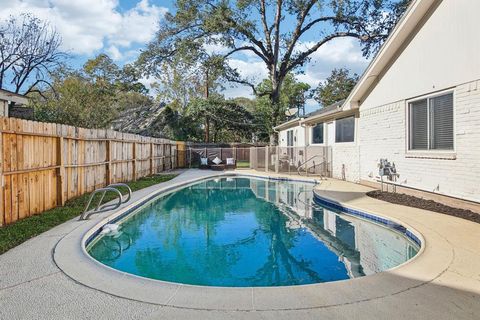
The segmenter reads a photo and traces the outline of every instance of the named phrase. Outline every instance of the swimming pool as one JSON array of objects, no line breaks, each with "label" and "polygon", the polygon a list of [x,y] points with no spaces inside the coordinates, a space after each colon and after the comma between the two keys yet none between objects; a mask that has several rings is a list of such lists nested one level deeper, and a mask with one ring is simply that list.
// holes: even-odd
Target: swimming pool
[{"label": "swimming pool", "polygon": [[315,202],[313,195],[313,184],[304,182],[278,181],[247,177],[224,177],[195,183],[170,193],[161,195],[123,218],[118,231],[96,236],[88,243],[87,250],[92,257],[104,264],[115,269],[147,278],[194,285],[238,287],[299,285],[341,280],[377,273],[400,265],[417,254],[419,245],[409,237],[408,231],[398,225],[378,219],[374,221],[343,212],[333,205],[322,206]]}]

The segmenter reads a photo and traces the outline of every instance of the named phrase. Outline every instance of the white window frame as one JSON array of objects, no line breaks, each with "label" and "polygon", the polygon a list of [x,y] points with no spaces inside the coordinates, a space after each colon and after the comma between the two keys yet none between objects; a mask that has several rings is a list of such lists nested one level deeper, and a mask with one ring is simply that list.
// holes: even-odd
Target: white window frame
[{"label": "white window frame", "polygon": [[[406,134],[405,149],[405,153],[407,158],[422,158],[443,159],[452,160],[456,159],[456,149],[457,145],[456,136],[456,94],[453,88],[443,90],[421,96],[416,97],[405,101],[406,105],[405,106],[405,126]],[[452,94],[453,104],[452,102],[453,114],[453,150],[439,150],[435,149],[421,150],[414,150],[410,149],[410,104],[418,101],[427,99],[427,101],[432,98],[445,95],[448,94]],[[430,124],[428,120],[427,125],[429,129]]]},{"label": "white window frame", "polygon": [[[335,119],[333,122],[335,135],[334,136],[334,144],[337,145],[348,146],[353,145],[351,146],[356,145],[357,139],[357,133],[358,119],[356,114],[351,114],[353,115],[349,115],[336,118]],[[349,118],[352,117],[354,118],[354,139],[353,141],[343,142],[337,142],[336,139],[336,133],[337,123],[336,125],[337,120],[340,120],[345,118]]]},{"label": "white window frame", "polygon": [[[287,147],[291,147],[295,146],[295,135],[293,127],[292,129],[287,129],[286,132],[286,145]],[[289,137],[288,137],[290,132],[291,132],[292,138],[292,144],[293,145],[289,146]]]},{"label": "white window frame", "polygon": [[[326,143],[326,122],[320,122],[313,124],[310,128],[310,145],[315,146],[324,146]],[[323,124],[323,143],[314,143],[313,140],[313,128],[319,124]]]}]

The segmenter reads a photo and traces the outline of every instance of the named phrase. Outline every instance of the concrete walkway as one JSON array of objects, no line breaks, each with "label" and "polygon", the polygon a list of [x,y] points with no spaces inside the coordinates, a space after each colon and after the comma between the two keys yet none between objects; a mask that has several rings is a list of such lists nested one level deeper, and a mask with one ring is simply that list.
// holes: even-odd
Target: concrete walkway
[{"label": "concrete walkway", "polygon": [[[60,269],[53,258],[53,251],[61,240],[70,237],[81,229],[97,223],[113,213],[103,213],[86,222],[71,220],[19,246],[0,256],[0,319],[294,319],[479,319],[480,311],[480,225],[456,218],[417,209],[385,203],[365,196],[366,187],[334,180],[321,182],[316,191],[319,195],[340,202],[344,205],[382,215],[402,222],[420,232],[426,240],[424,252],[413,261],[393,271],[356,279],[310,286],[299,287],[294,296],[280,290],[264,292],[270,304],[277,303],[283,310],[264,309],[254,301],[258,296],[251,295],[251,310],[238,311],[216,308],[213,300],[211,308],[200,309],[165,306],[120,297],[75,281]],[[171,181],[136,192],[132,200],[134,202],[159,189],[184,181],[217,175],[211,171],[189,170]],[[189,300],[198,300],[207,292],[199,287],[195,296],[191,296]],[[303,308],[289,308],[288,304],[306,306]],[[153,295],[145,286],[144,295]],[[259,174],[249,170],[240,173]],[[343,301],[343,303],[329,303],[329,301]],[[407,288],[392,291],[391,288]],[[233,306],[238,301],[229,301]]]}]

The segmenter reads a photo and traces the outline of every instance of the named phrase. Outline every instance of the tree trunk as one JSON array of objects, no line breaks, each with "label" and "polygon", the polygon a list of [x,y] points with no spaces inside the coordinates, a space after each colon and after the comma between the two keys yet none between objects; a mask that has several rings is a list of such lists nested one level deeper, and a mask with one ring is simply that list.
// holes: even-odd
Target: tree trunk
[{"label": "tree trunk", "polygon": [[[278,124],[280,113],[280,94],[281,80],[279,81],[275,79],[272,79],[272,94],[270,95],[270,99],[272,106],[272,120],[273,126],[277,126],[279,123]],[[277,145],[278,143],[278,134],[272,129],[272,131],[270,135],[270,145]]]},{"label": "tree trunk", "polygon": [[208,116],[205,116],[205,143],[209,143],[209,138],[210,126],[210,122]]},{"label": "tree trunk", "polygon": [[[208,116],[208,115],[209,114],[205,115],[205,143],[209,143],[210,128],[210,124]],[[208,103],[209,93],[209,74],[208,67],[205,71],[205,98],[207,101]],[[208,108],[208,107],[209,106],[205,107]]]}]

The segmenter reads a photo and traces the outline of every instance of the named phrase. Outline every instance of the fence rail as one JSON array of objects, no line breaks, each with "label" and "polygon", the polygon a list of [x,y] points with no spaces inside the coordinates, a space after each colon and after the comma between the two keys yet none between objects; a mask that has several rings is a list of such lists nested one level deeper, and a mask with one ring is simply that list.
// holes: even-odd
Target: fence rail
[{"label": "fence rail", "polygon": [[0,117],[0,177],[1,181],[0,196],[0,226],[5,225],[63,204],[70,199],[112,183],[128,181],[174,168],[176,164],[176,142],[170,140],[147,137],[108,130],[87,129],[58,124],[29,121],[20,119]]},{"label": "fence rail", "polygon": [[250,167],[258,171],[262,171],[298,175],[316,175],[326,177],[331,177],[332,171],[332,155],[331,148],[326,146],[291,147],[269,146],[264,147],[257,147],[251,148],[250,155]]},{"label": "fence rail", "polygon": [[227,158],[234,158],[237,163],[237,167],[250,168],[250,147],[188,147],[185,151],[185,158],[186,166],[190,167],[197,167],[200,163],[200,158],[207,158],[211,161],[217,157],[221,159],[225,164]]},{"label": "fence rail", "polygon": [[179,155],[184,159],[185,166],[190,167],[197,167],[200,163],[200,158],[208,158],[210,163],[215,157],[219,157],[225,164],[227,158],[234,158],[237,163],[237,168],[250,168],[259,171],[282,173],[296,175],[314,175],[326,177],[330,177],[332,172],[332,157],[331,148],[326,146],[290,147],[270,146],[256,147],[193,147],[187,146]]}]

